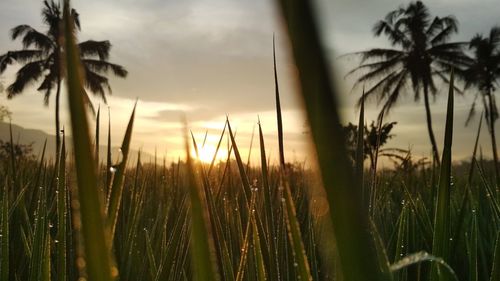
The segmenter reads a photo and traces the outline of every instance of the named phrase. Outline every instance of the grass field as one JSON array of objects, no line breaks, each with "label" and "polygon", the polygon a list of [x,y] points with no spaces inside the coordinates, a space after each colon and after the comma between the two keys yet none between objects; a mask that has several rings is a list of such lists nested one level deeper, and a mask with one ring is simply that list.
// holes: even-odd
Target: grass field
[{"label": "grass field", "polygon": [[[9,158],[0,160],[1,213],[0,236],[0,280],[97,280],[347,280],[409,280],[500,280],[500,193],[490,163],[477,156],[477,144],[471,148],[471,163],[452,166],[453,108],[453,75],[448,97],[445,137],[440,165],[415,166],[408,161],[392,170],[365,170],[360,156],[353,166],[347,157],[336,105],[336,95],[309,5],[304,1],[282,1],[283,14],[289,33],[301,84],[302,97],[309,121],[318,163],[318,170],[287,161],[282,147],[287,138],[283,136],[278,86],[276,92],[280,150],[280,165],[269,165],[263,130],[266,124],[260,124],[254,153],[260,153],[262,163],[257,167],[250,167],[239,152],[238,141],[229,119],[221,135],[218,149],[227,151],[228,161],[208,163],[196,160],[196,154],[168,165],[160,155],[151,163],[127,163],[134,126],[134,108],[121,145],[121,155],[108,155],[107,159],[97,160],[93,143],[101,132],[91,133],[83,98],[79,59],[75,46],[68,1],[65,5],[65,69],[71,116],[73,151],[66,151],[64,140],[58,157],[40,152],[36,159],[16,157],[12,140]],[[187,151],[202,149],[203,143],[190,136],[187,130],[183,133]],[[356,154],[361,155],[363,147],[359,146]],[[364,121],[361,109],[360,124]]]}]

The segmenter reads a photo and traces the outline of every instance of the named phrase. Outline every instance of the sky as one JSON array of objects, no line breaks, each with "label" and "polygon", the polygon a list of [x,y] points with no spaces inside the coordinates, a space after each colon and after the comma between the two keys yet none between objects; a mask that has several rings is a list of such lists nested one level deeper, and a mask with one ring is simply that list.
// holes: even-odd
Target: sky
[{"label": "sky", "polygon": [[[277,155],[277,137],[272,59],[272,36],[276,35],[279,79],[282,98],[286,153],[289,160],[306,161],[311,158],[307,124],[296,87],[296,70],[291,58],[290,47],[275,1],[267,0],[107,0],[75,0],[71,3],[79,13],[82,27],[78,40],[110,40],[113,46],[110,61],[125,66],[129,73],[127,79],[111,78],[112,93],[106,106],[96,97],[93,103],[111,111],[113,145],[120,145],[135,99],[139,99],[132,146],[151,153],[155,150],[173,160],[182,154],[182,115],[187,117],[189,127],[201,143],[208,129],[207,151],[216,144],[227,114],[237,134],[237,139],[243,154],[248,154],[252,133],[259,116],[262,124],[267,145],[272,157]],[[345,74],[357,64],[357,60],[339,57],[344,54],[376,47],[388,47],[385,37],[375,38],[371,32],[373,24],[388,12],[407,2],[391,0],[316,0],[323,38],[336,79],[336,86],[341,92],[343,122],[355,122],[358,112],[354,105],[361,89],[352,89],[353,79],[344,78]],[[497,0],[434,0],[424,2],[435,16],[455,15],[460,23],[459,34],[451,39],[458,41],[467,40],[477,33],[487,33],[492,26],[500,23]],[[412,150],[417,156],[429,156],[430,150],[422,102],[415,103],[409,89],[408,98],[401,100],[386,120],[398,122],[393,132],[395,136],[387,146]],[[13,112],[12,121],[24,127],[40,129],[50,133],[54,132],[54,96],[47,107],[43,107],[43,95],[32,88],[8,101],[4,93],[0,95],[0,104],[6,105]],[[18,24],[28,24],[44,32],[40,16],[42,2],[33,0],[1,0],[0,5],[0,53],[21,47],[20,41],[10,41],[9,30]],[[471,154],[476,126],[463,127],[472,100],[473,92],[456,98],[455,117],[454,156],[456,160],[466,159]],[[441,85],[441,91],[431,106],[438,145],[442,150],[445,108],[446,85]],[[13,67],[0,77],[0,81],[6,86],[11,82],[18,68]],[[379,109],[376,104],[367,104],[367,122],[375,119]],[[481,143],[485,155],[489,155],[489,143],[484,129]],[[68,126],[67,109],[62,114],[62,123]],[[63,94],[62,108],[68,108]],[[108,123],[104,117],[103,125]]]}]

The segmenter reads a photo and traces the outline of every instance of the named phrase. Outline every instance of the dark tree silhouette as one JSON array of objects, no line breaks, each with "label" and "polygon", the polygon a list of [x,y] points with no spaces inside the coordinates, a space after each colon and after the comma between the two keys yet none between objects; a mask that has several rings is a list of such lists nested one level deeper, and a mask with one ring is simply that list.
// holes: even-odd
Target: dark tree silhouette
[{"label": "dark tree silhouette", "polygon": [[389,112],[396,104],[402,94],[410,84],[413,91],[414,98],[417,102],[423,93],[428,133],[432,147],[433,156],[439,164],[439,154],[433,130],[429,96],[437,93],[434,78],[437,77],[448,83],[448,73],[454,68],[462,65],[468,60],[462,50],[464,43],[448,43],[449,37],[458,31],[458,21],[452,16],[432,18],[426,6],[418,0],[388,13],[384,19],[376,23],[373,29],[375,36],[385,35],[394,48],[378,48],[356,53],[361,59],[360,65],[347,74],[357,73],[361,75],[357,80],[355,86],[360,84],[371,83],[360,101],[373,96],[377,97],[378,101],[384,104],[380,114]]},{"label": "dark tree silhouette", "polygon": [[[483,104],[489,132],[491,139],[492,150],[493,154],[496,179],[499,180],[498,159],[495,130],[494,124],[498,117],[498,110],[496,104],[494,93],[500,82],[500,27],[493,27],[488,37],[484,37],[480,34],[476,35],[470,42],[469,47],[473,54],[472,61],[461,75],[465,82],[465,89],[475,88],[480,96]],[[468,120],[473,116],[477,95],[471,109]]]},{"label": "dark tree silhouette", "polygon": [[[364,127],[363,146],[363,160],[368,158],[370,161],[370,166],[373,170],[375,166],[375,158],[378,151],[378,156],[382,156],[392,158],[401,158],[400,154],[402,153],[407,154],[409,151],[395,148],[383,148],[394,135],[391,132],[397,122],[384,123],[380,128],[372,121],[369,126],[365,125]],[[346,145],[349,156],[354,164],[356,157],[357,142],[358,126],[351,123],[343,127]]]},{"label": "dark tree silhouette", "polygon": [[[43,2],[42,16],[43,22],[48,29],[45,33],[40,32],[28,25],[19,25],[11,30],[11,36],[12,40],[20,38],[24,49],[16,51],[10,51],[0,57],[0,73],[4,72],[7,66],[16,63],[23,65],[17,73],[15,81],[5,90],[9,99],[23,92],[25,88],[41,80],[37,90],[45,94],[44,102],[48,106],[49,99],[54,90],[56,94],[55,101],[56,144],[58,149],[60,145],[60,125],[59,110],[61,83],[65,75],[64,70],[60,68],[64,45],[61,41],[63,33],[62,26],[62,13],[60,5],[51,0]],[[84,73],[84,84],[87,90],[100,97],[106,102],[106,92],[111,93],[111,89],[108,79],[105,75],[110,72],[119,77],[127,77],[127,72],[122,66],[108,62],[111,45],[109,41],[96,41],[90,40],[78,44]],[[76,31],[80,30],[79,14],[72,10]],[[84,95],[86,100],[91,107],[88,95]]]}]

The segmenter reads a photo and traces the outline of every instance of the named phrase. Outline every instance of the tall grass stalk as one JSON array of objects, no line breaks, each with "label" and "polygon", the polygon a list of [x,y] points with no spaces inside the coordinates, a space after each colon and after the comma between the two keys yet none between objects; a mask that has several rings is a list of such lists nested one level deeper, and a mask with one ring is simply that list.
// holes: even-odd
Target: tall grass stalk
[{"label": "tall grass stalk", "polygon": [[[452,154],[453,122],[454,102],[454,75],[452,71],[449,85],[449,89],[445,132],[444,147],[442,155],[440,177],[437,192],[434,222],[434,228],[432,252],[434,256],[442,257],[447,262],[450,252],[450,240],[451,236],[450,229],[450,197]],[[433,265],[431,273],[431,280],[448,280],[444,274],[440,276],[438,267]]]},{"label": "tall grass stalk", "polygon": [[96,281],[108,281],[118,274],[116,268],[112,268],[110,246],[107,242],[103,218],[102,208],[100,204],[97,183],[95,164],[93,157],[93,151],[90,140],[89,127],[83,96],[84,92],[82,82],[82,76],[78,50],[75,44],[75,35],[72,14],[70,7],[70,0],[64,1],[64,22],[65,62],[66,78],[72,130],[76,172],[77,176],[78,196],[86,262],[86,270],[89,280]]},{"label": "tall grass stalk", "polygon": [[331,219],[334,227],[336,243],[340,259],[343,275],[346,281],[363,280],[385,280],[379,267],[373,244],[372,238],[369,232],[369,221],[360,202],[361,195],[354,179],[346,154],[337,108],[336,93],[333,88],[330,79],[331,75],[321,46],[319,34],[314,20],[312,2],[295,0],[287,1],[279,1],[291,42],[295,61],[298,68],[301,85],[301,94],[306,110],[316,150],[323,182],[329,203]]}]

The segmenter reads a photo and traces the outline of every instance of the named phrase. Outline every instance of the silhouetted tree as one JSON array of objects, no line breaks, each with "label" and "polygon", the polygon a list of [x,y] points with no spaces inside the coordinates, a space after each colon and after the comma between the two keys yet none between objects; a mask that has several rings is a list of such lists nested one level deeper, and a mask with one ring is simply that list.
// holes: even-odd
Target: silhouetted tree
[{"label": "silhouetted tree", "polygon": [[[480,34],[476,35],[470,42],[469,47],[473,54],[472,62],[468,66],[462,74],[462,77],[465,81],[465,89],[475,88],[481,97],[488,126],[488,130],[490,135],[493,155],[495,165],[495,173],[497,180],[500,180],[498,168],[498,157],[494,124],[498,117],[498,111],[494,94],[500,81],[500,27],[493,27],[488,37],[484,37]],[[474,100],[469,116],[468,122],[474,113],[475,102]],[[475,96],[477,100],[478,95]]]},{"label": "silhouetted tree", "polygon": [[433,130],[429,96],[438,93],[433,77],[439,77],[443,82],[448,82],[447,74],[455,67],[463,65],[467,59],[462,50],[464,43],[449,43],[448,41],[451,35],[457,32],[458,28],[457,20],[453,16],[439,17],[432,18],[426,6],[418,0],[388,13],[384,19],[376,23],[373,29],[375,36],[385,35],[394,48],[378,48],[357,53],[361,58],[361,65],[352,70],[349,74],[362,72],[355,85],[373,82],[359,101],[374,96],[378,97],[379,102],[384,102],[381,112],[387,113],[397,102],[410,83],[413,90],[414,99],[418,101],[423,93],[427,127],[434,157],[439,164],[439,154]]},{"label": "silhouetted tree", "polygon": [[[381,148],[394,136],[391,132],[397,122],[384,123],[379,129],[373,120],[369,126],[365,125],[364,128],[363,147],[364,153],[364,159],[370,159],[370,167],[373,169],[375,165],[375,157],[378,149],[379,156],[390,157],[388,158],[400,157],[399,153],[407,153],[407,151],[395,148]],[[343,127],[346,145],[349,156],[353,163],[355,162],[357,136],[358,126],[350,123]]]},{"label": "silhouetted tree", "polygon": [[6,119],[10,118],[11,117],[11,113],[6,106],[2,105],[0,105],[0,122],[2,122]]},{"label": "silhouetted tree", "polygon": [[[6,89],[8,98],[11,98],[23,92],[26,87],[40,79],[42,80],[37,89],[45,94],[45,104],[48,105],[50,95],[55,90],[56,94],[55,103],[56,143],[58,151],[60,144],[60,127],[59,108],[61,84],[65,74],[61,67],[61,59],[65,50],[61,41],[63,33],[62,26],[62,13],[60,5],[51,0],[43,2],[42,16],[43,22],[48,28],[45,33],[40,32],[28,25],[19,25],[11,30],[12,41],[21,37],[23,46],[22,50],[8,52],[0,57],[0,73],[4,72],[7,66],[14,63],[23,64],[17,73],[15,81]],[[110,72],[119,77],[126,77],[127,72],[122,66],[108,62],[111,45],[109,41],[96,41],[90,40],[78,44],[85,76],[84,84],[87,90],[99,96],[106,102],[106,91],[111,93],[111,88],[108,79],[105,75]],[[71,10],[76,30],[80,30],[79,14],[75,11]],[[85,95],[86,101],[91,105],[89,97]]]}]

